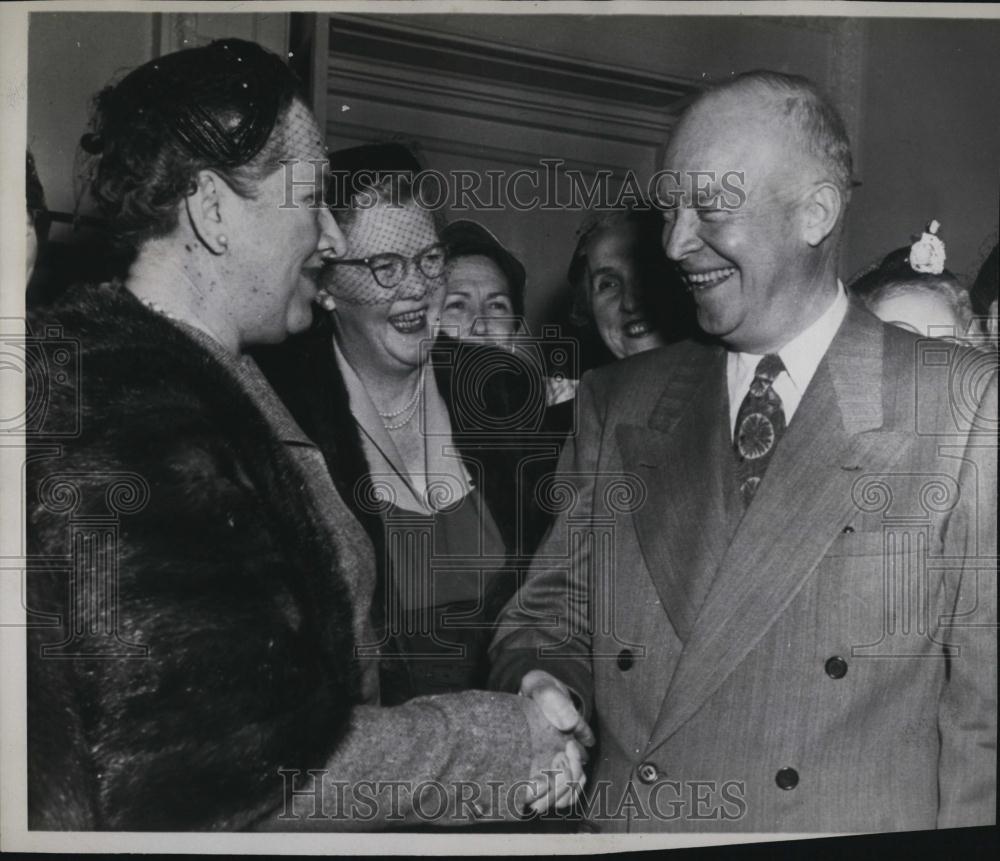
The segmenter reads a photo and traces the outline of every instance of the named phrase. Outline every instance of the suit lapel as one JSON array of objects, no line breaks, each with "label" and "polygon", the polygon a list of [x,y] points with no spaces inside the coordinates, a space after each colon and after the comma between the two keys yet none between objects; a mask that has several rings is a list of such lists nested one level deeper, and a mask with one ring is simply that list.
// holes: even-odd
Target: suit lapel
[{"label": "suit lapel", "polygon": [[761,639],[806,582],[844,522],[855,509],[851,489],[860,474],[884,471],[901,454],[903,435],[878,431],[882,424],[882,336],[880,324],[863,312],[852,309],[815,374],[752,502],[737,529],[702,606],[675,671],[650,742],[651,749],[664,741],[693,715]]},{"label": "suit lapel", "polygon": [[[647,427],[620,424],[616,434],[625,468],[642,478],[648,493],[646,502],[634,515],[641,550],[664,607],[681,641],[687,639],[710,581],[700,573],[715,570],[724,555],[730,532],[721,528],[704,529],[704,523],[727,523],[727,488],[732,480],[727,459],[718,457],[719,446],[725,452],[729,443],[721,438],[727,431],[728,406],[725,383],[725,352],[699,349],[672,370],[670,380],[652,413]],[[706,433],[706,428],[714,428],[718,431]]]}]

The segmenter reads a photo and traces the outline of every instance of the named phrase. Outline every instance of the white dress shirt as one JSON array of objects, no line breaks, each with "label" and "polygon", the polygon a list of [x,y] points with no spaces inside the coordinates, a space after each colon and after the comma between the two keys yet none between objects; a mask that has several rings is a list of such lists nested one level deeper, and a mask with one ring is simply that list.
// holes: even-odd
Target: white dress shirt
[{"label": "white dress shirt", "polygon": [[[834,300],[818,319],[777,352],[786,368],[775,378],[773,389],[781,399],[787,426],[790,422],[816,370],[846,315],[849,305],[845,287],[838,279],[838,291]],[[734,433],[739,408],[748,391],[758,365],[763,356],[747,353],[729,352],[727,359],[727,378],[730,413],[730,431]]]}]

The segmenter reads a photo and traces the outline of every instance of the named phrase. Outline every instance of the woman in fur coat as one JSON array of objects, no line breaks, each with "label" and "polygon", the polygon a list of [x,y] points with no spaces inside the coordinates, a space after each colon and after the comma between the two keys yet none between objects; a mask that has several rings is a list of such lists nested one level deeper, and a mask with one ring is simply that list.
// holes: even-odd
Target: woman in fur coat
[{"label": "woman in fur coat", "polygon": [[[321,196],[322,137],[285,64],[253,43],[225,40],[148,62],[97,97],[93,132],[82,143],[96,157],[92,190],[120,236],[136,247],[136,258],[125,282],[80,288],[30,319],[29,423],[26,492],[28,555],[28,815],[31,829],[181,830],[259,828],[365,829],[425,822],[412,781],[437,781],[454,802],[436,819],[440,824],[499,820],[573,801],[583,749],[528,698],[476,692],[418,699],[397,708],[379,707],[378,661],[356,658],[356,647],[370,642],[374,567],[371,543],[332,483],[324,461],[244,351],[305,329],[311,322],[315,272],[324,258],[344,253],[344,240]],[[560,772],[556,781],[525,780],[552,766]],[[509,792],[485,792],[487,781],[499,781]],[[292,184],[277,168],[291,158]]]}]

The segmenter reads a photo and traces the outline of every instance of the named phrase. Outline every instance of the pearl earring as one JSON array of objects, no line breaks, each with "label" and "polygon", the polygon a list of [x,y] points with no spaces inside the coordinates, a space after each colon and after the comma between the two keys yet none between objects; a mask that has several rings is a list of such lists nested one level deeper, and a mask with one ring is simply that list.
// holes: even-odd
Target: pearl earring
[{"label": "pearl earring", "polygon": [[335,310],[336,306],[334,297],[325,289],[320,289],[317,294],[315,301],[326,311],[331,312]]},{"label": "pearl earring", "polygon": [[226,247],[228,246],[228,240],[227,236],[223,234],[219,234],[217,237],[217,241],[221,246]]}]

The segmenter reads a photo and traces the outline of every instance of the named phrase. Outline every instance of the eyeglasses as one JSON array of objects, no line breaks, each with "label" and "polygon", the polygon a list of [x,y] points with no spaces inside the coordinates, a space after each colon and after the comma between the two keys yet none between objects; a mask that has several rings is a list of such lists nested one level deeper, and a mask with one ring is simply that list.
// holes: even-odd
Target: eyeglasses
[{"label": "eyeglasses", "polygon": [[442,244],[436,244],[425,249],[414,256],[409,258],[395,253],[383,253],[364,258],[344,259],[332,258],[328,262],[332,264],[343,265],[367,266],[376,282],[381,286],[388,289],[395,288],[404,281],[410,270],[410,264],[415,263],[420,272],[429,279],[439,279],[444,273],[447,261],[446,247]]}]

